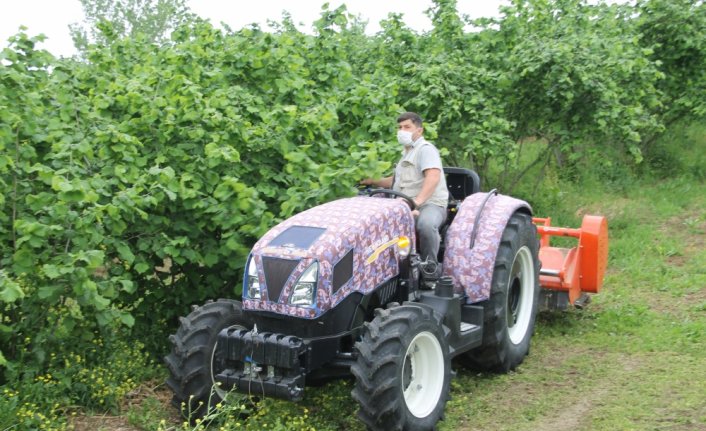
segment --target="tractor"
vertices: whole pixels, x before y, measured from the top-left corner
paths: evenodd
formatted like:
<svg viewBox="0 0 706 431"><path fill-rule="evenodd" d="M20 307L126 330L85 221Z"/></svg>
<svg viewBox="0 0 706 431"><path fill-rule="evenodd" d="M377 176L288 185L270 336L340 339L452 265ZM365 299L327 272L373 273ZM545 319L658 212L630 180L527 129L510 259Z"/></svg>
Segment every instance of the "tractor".
<svg viewBox="0 0 706 431"><path fill-rule="evenodd" d="M335 200L304 211L274 226L253 246L244 270L242 301L224 298L206 303L180 319L180 327L170 338L173 348L165 360L170 372L167 383L173 392L173 404L195 418L206 414L231 391L262 397L274 397L294 401L302 400L307 384L332 378L352 375L355 381L352 396L359 405L358 418L371 430L432 430L442 417L449 395L454 357L481 370L508 372L520 365L528 353L538 310L586 306L591 293L600 292L607 261L608 246L607 223L604 217L586 215L579 230L553 227L549 218L533 218L529 203L493 191L481 193L479 175L465 168L444 168L449 194L447 221L441 229L442 242L438 258L442 268L441 277L430 281L417 251L412 198L388 189L369 190L363 195ZM572 248L550 247L550 236L576 237L579 244Z"/></svg>

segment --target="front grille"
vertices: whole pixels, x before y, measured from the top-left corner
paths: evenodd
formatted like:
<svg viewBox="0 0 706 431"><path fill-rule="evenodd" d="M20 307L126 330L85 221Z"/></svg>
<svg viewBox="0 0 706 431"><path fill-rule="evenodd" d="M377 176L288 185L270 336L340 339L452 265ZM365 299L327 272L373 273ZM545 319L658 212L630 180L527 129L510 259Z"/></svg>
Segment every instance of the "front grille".
<svg viewBox="0 0 706 431"><path fill-rule="evenodd" d="M263 257L262 260L269 300L273 302L277 302L284 287L289 277L301 260L293 260L268 257Z"/></svg>
<svg viewBox="0 0 706 431"><path fill-rule="evenodd" d="M397 293L397 278L393 278L395 279L390 280L377 288L376 292L381 304L385 304L389 302Z"/></svg>

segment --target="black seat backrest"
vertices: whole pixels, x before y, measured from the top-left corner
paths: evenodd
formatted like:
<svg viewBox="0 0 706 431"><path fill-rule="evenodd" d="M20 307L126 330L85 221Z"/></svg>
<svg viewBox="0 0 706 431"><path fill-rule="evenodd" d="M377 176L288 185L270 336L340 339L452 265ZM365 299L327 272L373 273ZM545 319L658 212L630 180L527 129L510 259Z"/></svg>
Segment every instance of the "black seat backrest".
<svg viewBox="0 0 706 431"><path fill-rule="evenodd" d="M466 168L450 167L444 167L444 171L448 190L452 198L456 200L462 200L466 197L474 193L480 192L480 180L479 176L476 172Z"/></svg>

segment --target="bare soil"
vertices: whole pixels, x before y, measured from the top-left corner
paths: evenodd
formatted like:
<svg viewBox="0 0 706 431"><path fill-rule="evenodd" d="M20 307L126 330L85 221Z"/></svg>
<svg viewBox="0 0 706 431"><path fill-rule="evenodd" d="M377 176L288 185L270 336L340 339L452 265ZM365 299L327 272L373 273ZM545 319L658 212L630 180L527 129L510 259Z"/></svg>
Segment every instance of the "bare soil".
<svg viewBox="0 0 706 431"><path fill-rule="evenodd" d="M126 413L132 410L137 411L142 410L143 404L150 400L157 400L169 417L168 424L172 426L181 423L181 418L178 413L171 405L172 392L162 382L156 381L152 381L144 383L126 396L119 408L121 413L120 415L83 413L74 415L69 421L69 427L75 431L140 431L143 429L131 424Z"/></svg>

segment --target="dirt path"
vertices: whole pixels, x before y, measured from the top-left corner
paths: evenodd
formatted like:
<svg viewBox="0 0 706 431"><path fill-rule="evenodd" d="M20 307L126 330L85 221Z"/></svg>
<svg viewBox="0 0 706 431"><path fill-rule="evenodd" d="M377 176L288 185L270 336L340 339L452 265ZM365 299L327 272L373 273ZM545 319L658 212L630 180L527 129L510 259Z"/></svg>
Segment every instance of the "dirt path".
<svg viewBox="0 0 706 431"><path fill-rule="evenodd" d="M591 429L591 418L598 406L604 405L619 382L613 372L609 375L597 382L588 390L579 390L572 396L563 399L563 404L556 407L554 413L547 415L531 425L530 429L536 431L558 431ZM641 367L640 361L628 356L622 356L614 365L618 373L623 378L631 378Z"/></svg>

